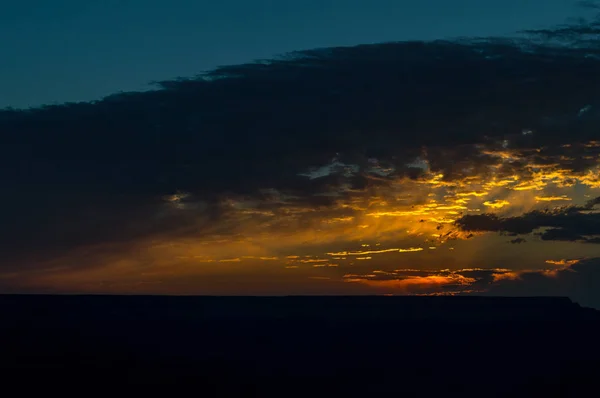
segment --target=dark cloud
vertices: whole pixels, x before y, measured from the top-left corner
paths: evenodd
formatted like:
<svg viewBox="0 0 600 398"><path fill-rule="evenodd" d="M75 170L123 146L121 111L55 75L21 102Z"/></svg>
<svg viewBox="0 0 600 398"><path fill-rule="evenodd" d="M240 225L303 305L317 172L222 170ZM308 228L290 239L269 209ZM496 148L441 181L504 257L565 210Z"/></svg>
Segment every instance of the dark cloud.
<svg viewBox="0 0 600 398"><path fill-rule="evenodd" d="M519 135L524 128L534 131L536 144L562 140L568 130L571 140L587 140L597 134L588 121L577 118L580 108L593 104L590 114L600 115L595 109L600 109L595 88L600 82L598 71L600 60L583 57L584 50L536 46L527 50L519 40L488 39L479 41L394 43L303 51L275 60L220 68L198 78L159 82L160 91L117 94L93 103L67 104L1 114L4 157L18 173L3 177L40 183L79 184L88 189L160 193L181 189L207 195L232 191L250 194L259 188L277 187L295 189L296 173L312 165L327 163L337 152L385 159L398 155L398 149L480 143L509 134Z"/></svg>
<svg viewBox="0 0 600 398"><path fill-rule="evenodd" d="M498 158L483 154L484 149L501 150L505 140L528 161L535 156L541 165L565 154L551 151L560 144L586 142L597 137L600 106L596 88L600 86L600 48L586 39L586 46L571 48L537 40L545 32L533 32L530 39L467 39L452 41L390 43L301 51L276 59L220 68L195 78L158 82L156 91L115 94L95 102L63 104L24 110L0 111L0 175L5 193L0 199L2 249L9 253L50 249L60 251L89 243L132 240L142 236L177 234L201 234L204 228L214 231L215 220L227 220L226 198L240 197L263 201L270 211L278 212L278 205L263 193L270 188L289 196L284 207L328 207L339 197L368 194L373 187L385 186L400 176L419 178L422 169L406 164L425 155L431 169L443 171L445 179L461 178L467 173L484 173ZM539 213L513 219L496 219L490 216L463 219L463 228L526 233L544 225L564 232L562 238L574 238L573 231L592 242L598 227L597 216L577 212L562 215ZM194 209L193 214L167 210L164 197L180 191L189 194L190 204L178 199L176 204ZM591 21L584 33L581 26L555 29L554 37L572 38L575 31L588 36L597 26ZM341 166L316 179L298 175L335 162ZM573 151L570 169L583 170L594 161ZM511 173L523 166L517 161L502 165L501 172ZM345 165L356 165L351 173Z"/></svg>
<svg viewBox="0 0 600 398"><path fill-rule="evenodd" d="M526 30L524 32L534 37L538 37L547 40L554 40L571 46L586 47L592 45L597 45L600 34L600 18L597 14L596 17L590 20L585 18L571 19L571 22L554 28ZM576 3L579 7L596 11L600 9L600 3L596 0L583 0Z"/></svg>
<svg viewBox="0 0 600 398"><path fill-rule="evenodd" d="M516 277L500 279L493 283L486 294L506 296L567 296L581 305L596 308L600 308L600 273L600 258L590 258L551 272L547 271L532 271L519 273Z"/></svg>
<svg viewBox="0 0 600 398"><path fill-rule="evenodd" d="M347 282L361 283L379 291L408 294L483 295L516 296L560 296L569 297L583 306L600 308L600 292L597 288L600 283L600 257L587 259L547 261L553 268L519 271L493 268L449 270L398 270L389 272L375 271L368 274L350 274L343 276Z"/></svg>
<svg viewBox="0 0 600 398"><path fill-rule="evenodd" d="M540 228L547 229L539 233L542 240L578 241L589 243L598 243L598 236L600 236L600 212L594 211L594 206L598 203L600 198L589 201L585 206L569 206L555 209L535 210L519 216L502 218L495 214L465 215L455 222L460 229L467 231L484 231L514 234L529 234Z"/></svg>
<svg viewBox="0 0 600 398"><path fill-rule="evenodd" d="M598 1L590 0L580 0L582 1L578 1L577 4L579 7L593 9L600 9L600 4Z"/></svg>
<svg viewBox="0 0 600 398"><path fill-rule="evenodd" d="M509 242L513 244L518 244L526 242L526 240L522 238L516 238L509 241Z"/></svg>
<svg viewBox="0 0 600 398"><path fill-rule="evenodd" d="M595 206L600 205L600 197L598 197L593 199L592 199L587 202L586 205L586 209L593 209Z"/></svg>

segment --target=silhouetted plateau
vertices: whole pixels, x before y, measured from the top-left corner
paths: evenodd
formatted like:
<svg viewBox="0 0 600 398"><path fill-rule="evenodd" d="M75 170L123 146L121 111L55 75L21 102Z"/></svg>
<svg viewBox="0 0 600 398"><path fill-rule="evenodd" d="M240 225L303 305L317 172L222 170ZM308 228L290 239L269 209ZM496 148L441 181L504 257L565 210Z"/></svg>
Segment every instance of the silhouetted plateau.
<svg viewBox="0 0 600 398"><path fill-rule="evenodd" d="M1 378L4 385L16 383L21 390L30 388L47 393L64 393L68 390L86 394L129 391L139 394L166 388L168 392L185 391L200 396L354 396L363 397L395 395L420 396L456 395L465 396L577 396L591 389L600 364L599 358L600 312L581 307L565 298L423 297L261 297L45 296L0 296Z"/></svg>

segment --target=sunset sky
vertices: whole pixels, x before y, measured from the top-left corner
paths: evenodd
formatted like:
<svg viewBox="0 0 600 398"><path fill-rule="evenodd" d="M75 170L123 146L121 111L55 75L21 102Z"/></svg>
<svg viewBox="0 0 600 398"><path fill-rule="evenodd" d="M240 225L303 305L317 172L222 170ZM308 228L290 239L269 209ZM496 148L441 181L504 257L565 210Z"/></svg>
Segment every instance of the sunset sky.
<svg viewBox="0 0 600 398"><path fill-rule="evenodd" d="M68 68L78 68L87 85L84 92L67 83L64 89L27 71L16 73L3 103L17 108L52 101L88 100L105 95L104 88L127 91L143 81L159 80L154 91L120 93L97 101L0 112L2 177L0 293L79 293L261 295L329 294L516 295L566 295L585 305L600 307L600 64L599 34L584 36L577 26L553 31L556 36L532 34L515 40L497 38L438 41L389 28L387 35L346 36L341 32L315 40L310 32L300 40L282 41L256 51L203 59L197 72L230 62L197 78L172 80L179 70L194 75L187 62L166 53L144 61L142 80L131 80L127 64L119 80L91 69L91 64L67 60ZM469 32L447 26L439 35L499 35L519 29L544 27L566 20L550 14L484 30L475 23ZM243 62L289 50L389 40L426 40L302 51L274 60L247 64ZM560 10L565 2L538 2L522 12L548 4ZM28 88L20 91L19 79L29 79ZM59 60L48 57L48 74Z"/></svg>
<svg viewBox="0 0 600 398"><path fill-rule="evenodd" d="M571 18L589 15L589 10L579 6L576 0L370 0L367 5L363 0L224 0L217 1L195 0L114 0L92 1L69 0L24 0L5 2L0 13L0 36L10 38L0 41L0 73L2 84L0 92L0 106L26 107L70 101L85 101L97 99L116 92L147 89L152 81L170 79L180 76L192 76L221 65L228 65L268 58L291 51L323 47L342 46L404 40L430 40L464 36L487 36L508 35L522 29L549 27Z"/></svg>

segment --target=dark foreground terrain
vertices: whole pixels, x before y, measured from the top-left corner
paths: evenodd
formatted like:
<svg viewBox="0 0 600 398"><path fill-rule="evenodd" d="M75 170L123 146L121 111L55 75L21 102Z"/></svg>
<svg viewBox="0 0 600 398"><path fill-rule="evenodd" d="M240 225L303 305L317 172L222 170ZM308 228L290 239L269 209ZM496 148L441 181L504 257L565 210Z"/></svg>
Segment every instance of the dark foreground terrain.
<svg viewBox="0 0 600 398"><path fill-rule="evenodd" d="M225 396L255 397L324 396L332 397L419 396L544 396L596 396L600 390L600 313L579 306L564 298L392 297L172 297L138 296L0 296L0 383L10 396L20 396L30 391L51 395L112 396L158 393L202 397Z"/></svg>

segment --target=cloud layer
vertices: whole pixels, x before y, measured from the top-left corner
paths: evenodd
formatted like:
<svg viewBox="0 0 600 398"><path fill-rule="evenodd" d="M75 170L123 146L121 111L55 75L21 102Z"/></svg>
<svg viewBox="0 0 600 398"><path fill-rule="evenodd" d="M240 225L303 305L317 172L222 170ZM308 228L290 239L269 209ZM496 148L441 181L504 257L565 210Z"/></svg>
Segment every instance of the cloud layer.
<svg viewBox="0 0 600 398"><path fill-rule="evenodd" d="M256 277L251 292L283 282L281 291L379 292L383 290L411 294L461 294L520 288L522 281L547 271L548 264L531 247L550 240L573 244L564 250L585 252L600 241L599 203L600 177L598 129L600 122L600 48L597 44L598 23L531 32L524 38L391 43L302 51L271 60L223 67L195 78L158 82L155 92L121 93L94 102L0 111L0 174L5 194L0 199L0 247L5 261L0 264L0 290L30 289L111 291L212 292L204 281L218 277L223 286L242 278ZM489 253L514 252L515 263L507 264Z"/></svg>

